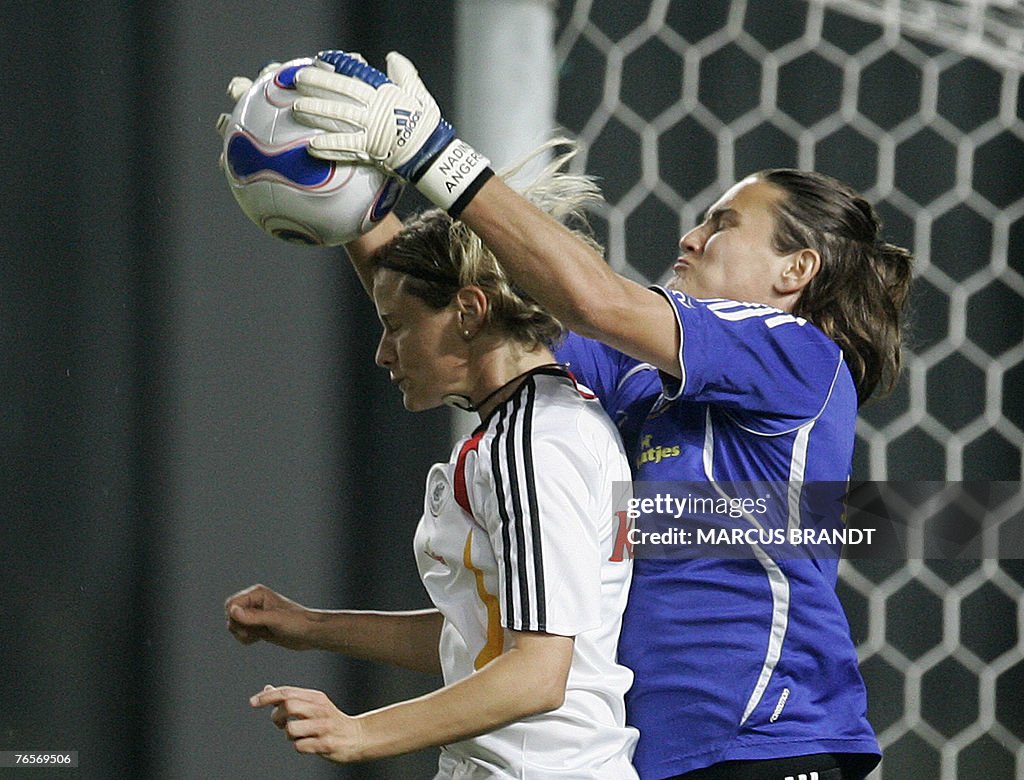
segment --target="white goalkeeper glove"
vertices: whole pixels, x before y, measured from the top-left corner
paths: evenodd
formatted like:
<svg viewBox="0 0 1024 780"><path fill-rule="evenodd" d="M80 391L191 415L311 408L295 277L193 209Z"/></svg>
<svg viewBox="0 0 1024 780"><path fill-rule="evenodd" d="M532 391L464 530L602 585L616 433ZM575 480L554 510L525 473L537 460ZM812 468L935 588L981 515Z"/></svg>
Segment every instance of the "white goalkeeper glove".
<svg viewBox="0 0 1024 780"><path fill-rule="evenodd" d="M244 76L235 76L230 80L225 92L235 105L252 85L254 80ZM216 131L223 137L231 116L230 112L220 113L216 121ZM273 61L263 67L257 75L257 79L270 70L279 67L281 63Z"/></svg>
<svg viewBox="0 0 1024 780"><path fill-rule="evenodd" d="M367 64L358 56L339 51L326 51L318 54L312 67L302 69L295 77L296 87L302 96L292 106L297 121L327 132L316 136L309 143L310 154L325 159L375 164L387 172L412 183L432 202L457 217L487 179L493 175L489 160L455 137L454 129L442 118L436 102L424 85L412 63L396 51L387 55L387 75Z"/></svg>

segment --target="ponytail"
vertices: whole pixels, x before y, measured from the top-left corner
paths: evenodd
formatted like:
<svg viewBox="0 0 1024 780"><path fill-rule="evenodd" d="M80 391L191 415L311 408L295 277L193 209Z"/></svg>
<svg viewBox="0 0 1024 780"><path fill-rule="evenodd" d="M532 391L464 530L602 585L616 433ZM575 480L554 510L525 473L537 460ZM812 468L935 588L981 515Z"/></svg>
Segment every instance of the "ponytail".
<svg viewBox="0 0 1024 780"><path fill-rule="evenodd" d="M815 324L841 347L856 386L859 404L863 404L876 390L887 393L895 386L901 371L904 313L912 278L913 255L906 249L880 240L880 221L873 207L847 186L823 174L785 169L773 169L759 173L758 177L783 189L785 196L777 206L777 224L774 242L776 251L787 253L810 247L820 253L821 269L803 290L792 312Z"/></svg>

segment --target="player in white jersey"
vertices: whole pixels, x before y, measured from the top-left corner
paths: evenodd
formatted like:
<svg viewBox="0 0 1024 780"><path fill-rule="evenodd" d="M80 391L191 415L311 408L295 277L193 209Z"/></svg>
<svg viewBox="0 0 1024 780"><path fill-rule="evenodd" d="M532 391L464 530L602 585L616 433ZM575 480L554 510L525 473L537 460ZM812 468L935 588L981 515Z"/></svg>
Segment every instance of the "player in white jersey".
<svg viewBox="0 0 1024 780"><path fill-rule="evenodd" d="M310 142L311 153L326 159L367 162L414 184L422 194L476 231L515 280L579 335L558 356L572 361L620 420L640 480L721 483L763 481L786 483L792 527L802 527L804 481L844 482L849 477L857 409L877 387L895 381L900 362L900 324L911 276L910 253L881 240L876 212L864 199L834 179L808 171L765 170L736 183L711 207L702 223L682 237L668 289L649 289L614 273L597 253L494 177L487 159L456 137L409 61L392 52L386 74L343 52L331 51L295 78L301 97L292 109L299 120L327 131ZM694 560L637 560L619 651L636 676L626 704L630 721L641 729L634 762L645 780L776 780L797 776L831 780L861 778L878 762L878 746L866 716L866 700L848 627L835 591L836 560L775 560L764 554L737 561L710 555Z"/></svg>
<svg viewBox="0 0 1024 780"><path fill-rule="evenodd" d="M632 562L623 552L613 492L628 488L630 472L618 433L596 399L555 361L548 345L561 334L558 322L510 285L493 257L465 227L436 211L418 217L381 247L379 232L347 247L384 327L376 358L402 392L406 407L413 412L447 403L480 413L480 427L455 445L449 461L431 468L414 547L419 572L436 609L407 613L309 610L259 584L234 595L225 602L229 628L244 644L261 639L292 648L320 648L415 669L443 672L445 686L432 694L355 716L340 711L323 692L287 686L267 688L252 698L253 707L273 706L272 718L299 750L340 762L369 760L441 745L438 778L559 778L624 780L636 776L630 761L638 732L625 724L624 696L633 675L615 659Z"/></svg>
<svg viewBox="0 0 1024 780"><path fill-rule="evenodd" d="M416 534L417 561L426 590L445 618L440 640L440 656L446 684L472 676L504 650L506 631L552 633L575 638L563 705L552 713L518 721L474 738L447 745L442 752L442 766L459 767L454 776L472 766L472 776L615 778L631 776L629 758L636 733L624 728L624 696L633 676L614 661L627 590L629 564L614 552L618 526L612 505L613 481L631 479L613 428L603 413L595 414L593 396L581 390L560 366L535 368L512 397L498 407L475 433L457 445L450 463L434 465L428 478L425 510Z"/></svg>

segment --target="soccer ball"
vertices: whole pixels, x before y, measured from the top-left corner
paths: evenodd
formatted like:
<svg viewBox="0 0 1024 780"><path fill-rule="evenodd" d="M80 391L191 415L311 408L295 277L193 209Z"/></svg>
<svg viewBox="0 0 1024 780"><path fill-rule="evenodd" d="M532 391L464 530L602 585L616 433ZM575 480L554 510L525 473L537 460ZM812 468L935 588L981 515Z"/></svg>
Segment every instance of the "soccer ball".
<svg viewBox="0 0 1024 780"><path fill-rule="evenodd" d="M402 183L369 165L351 164L322 160L309 154L307 144L310 137L323 131L300 124L292 116L291 105L298 96L294 82L295 72L313 63L311 58L289 60L262 74L236 104L224 134L223 166L233 195L245 214L264 231L282 240L309 245L332 246L348 242L369 230L393 209L403 189Z"/></svg>

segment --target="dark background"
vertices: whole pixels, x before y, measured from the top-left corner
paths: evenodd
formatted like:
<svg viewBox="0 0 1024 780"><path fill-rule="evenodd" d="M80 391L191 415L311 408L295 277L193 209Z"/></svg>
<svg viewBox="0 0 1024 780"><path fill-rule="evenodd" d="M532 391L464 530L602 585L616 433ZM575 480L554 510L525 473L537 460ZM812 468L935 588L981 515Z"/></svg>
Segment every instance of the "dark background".
<svg viewBox="0 0 1024 780"><path fill-rule="evenodd" d="M247 697L269 681L327 688L339 705L357 711L437 686L438 681L271 647L241 647L224 631L223 599L259 580L313 606L401 608L427 606L410 553L427 465L447 456L449 417L442 411L410 416L373 360L377 322L341 250L307 250L271 240L243 218L217 169L216 115L231 106L223 91L231 75L255 73L268 60L310 55L325 47L358 48L379 62L388 45L417 58L441 101L451 103L451 48L422 39L419 29L451 27L451 7L408 2L362 3L100 2L4 4L0 34L10 71L3 85L6 166L2 181L3 261L0 265L0 474L3 480L0 534L0 686L6 700L0 720L0 750L79 750L80 774L92 777L233 777L338 775L326 762L296 758L264 713L249 712ZM392 763L389 776L417 776L435 765L434 754ZM387 761L373 771L353 770L348 777L387 776Z"/></svg>

